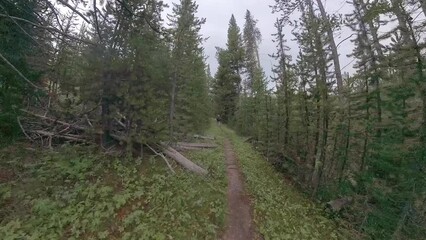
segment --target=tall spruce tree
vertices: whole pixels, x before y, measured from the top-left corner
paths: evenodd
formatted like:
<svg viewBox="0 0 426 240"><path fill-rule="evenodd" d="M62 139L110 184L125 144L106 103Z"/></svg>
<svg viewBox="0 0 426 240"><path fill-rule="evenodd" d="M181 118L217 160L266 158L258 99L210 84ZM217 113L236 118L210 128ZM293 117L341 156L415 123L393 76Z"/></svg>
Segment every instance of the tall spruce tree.
<svg viewBox="0 0 426 240"><path fill-rule="evenodd" d="M267 82L262 68L260 64L259 49L259 45L262 38L261 33L257 25L257 21L248 9L246 12L243 34L245 57L244 70L245 68L245 80L243 88L244 89L243 93L240 97L240 107L237 113L237 117L240 121L239 125L239 131L244 134L252 137L260 144L262 148L267 149L268 137L269 134L267 129L270 124L268 122L270 119L266 107L269 102L267 92Z"/></svg>
<svg viewBox="0 0 426 240"><path fill-rule="evenodd" d="M0 4L0 11L7 17L0 17L0 101L0 144L8 142L20 134L20 130L17 119L20 114L20 109L26 100L32 99L38 90L34 84L40 79L40 72L34 68L36 61L31 61L31 57L39 53L37 36L38 32L28 23L17 22L17 21L8 16L17 16L30 22L37 22L38 18L36 13L39 7L35 1L29 1L12 0L10 1L2 1Z"/></svg>
<svg viewBox="0 0 426 240"><path fill-rule="evenodd" d="M172 139L174 133L187 133L200 131L206 128L208 121L208 91L206 69L202 44L203 38L200 34L201 26L205 23L205 19L196 17L198 6L193 0L181 0L179 4L174 4L172 15L168 15L171 22L173 39L172 46L173 71L171 100L170 109L170 133Z"/></svg>
<svg viewBox="0 0 426 240"><path fill-rule="evenodd" d="M245 21L243 34L245 55L245 68L247 76L246 81L244 84L245 89L248 93L252 93L255 82L260 76L261 69L260 65L259 52L259 45L261 41L262 37L260 31L257 26L257 20L254 18L249 10L246 10Z"/></svg>
<svg viewBox="0 0 426 240"><path fill-rule="evenodd" d="M226 124L236 120L234 118L238 103L238 97L241 92L241 83L242 85L241 74L244 63L244 51L242 39L239 26L238 26L234 15L232 15L228 27L226 49L217 48L217 57L219 64L218 70L215 76L215 81L213 85L213 89L215 97L216 113Z"/></svg>

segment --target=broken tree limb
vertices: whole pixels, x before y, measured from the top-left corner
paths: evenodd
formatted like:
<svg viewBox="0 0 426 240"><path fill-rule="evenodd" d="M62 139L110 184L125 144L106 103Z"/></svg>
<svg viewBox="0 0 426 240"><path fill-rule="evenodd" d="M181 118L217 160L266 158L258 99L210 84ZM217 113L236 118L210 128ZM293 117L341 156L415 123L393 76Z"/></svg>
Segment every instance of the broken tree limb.
<svg viewBox="0 0 426 240"><path fill-rule="evenodd" d="M161 145L163 149L164 154L173 159L185 168L197 174L202 175L202 176L207 175L208 171L195 164L180 153L171 147L163 143Z"/></svg>
<svg viewBox="0 0 426 240"><path fill-rule="evenodd" d="M194 137L195 138L197 138L209 140L215 140L215 138L214 137L206 136L199 135L195 134Z"/></svg>
<svg viewBox="0 0 426 240"><path fill-rule="evenodd" d="M88 117L88 115L86 114L84 115L86 120L90 127L93 127L93 125Z"/></svg>
<svg viewBox="0 0 426 240"><path fill-rule="evenodd" d="M175 145L175 149L179 151L185 151L198 150L202 150L206 148L188 147L190 146L181 146L177 145L176 147Z"/></svg>
<svg viewBox="0 0 426 240"><path fill-rule="evenodd" d="M326 203L326 207L332 211L333 213L337 213L341 211L344 208L353 203L353 198L351 197L345 197L343 198L342 198L330 201Z"/></svg>
<svg viewBox="0 0 426 240"><path fill-rule="evenodd" d="M201 148L215 148L219 147L215 144L203 143L192 143L182 142L178 142L177 145L179 147L181 147L186 148L184 147L192 148L196 148L194 149Z"/></svg>
<svg viewBox="0 0 426 240"><path fill-rule="evenodd" d="M47 137L49 137L50 142L51 140L51 138L60 138L72 141L85 143L88 142L84 139L76 137L76 135L59 135L54 133L41 130L33 130L28 132L34 133Z"/></svg>
<svg viewBox="0 0 426 240"><path fill-rule="evenodd" d="M118 119L116 118L113 119L118 123L118 124L124 128L126 128L126 125Z"/></svg>
<svg viewBox="0 0 426 240"><path fill-rule="evenodd" d="M171 172L174 174L176 173L173 169L172 167L165 156L163 156L165 155L161 153L156 151L156 150L149 145L147 144L145 144L146 146L158 156L160 156L166 163Z"/></svg>
<svg viewBox="0 0 426 240"><path fill-rule="evenodd" d="M18 116L17 121L24 135L31 141L33 141L33 140L26 132L22 125L19 117Z"/></svg>
<svg viewBox="0 0 426 240"><path fill-rule="evenodd" d="M43 88L36 85L32 82L24 75L11 63L0 53L0 58L8 65L20 76L30 85L35 88L40 90L44 90Z"/></svg>
<svg viewBox="0 0 426 240"><path fill-rule="evenodd" d="M58 120L54 119L44 116L34 113L31 112L23 109L21 109L21 111L28 114L41 119L49 121L54 123L58 123L62 125L69 126L75 129L85 131L86 129L86 128L76 125L65 122Z"/></svg>

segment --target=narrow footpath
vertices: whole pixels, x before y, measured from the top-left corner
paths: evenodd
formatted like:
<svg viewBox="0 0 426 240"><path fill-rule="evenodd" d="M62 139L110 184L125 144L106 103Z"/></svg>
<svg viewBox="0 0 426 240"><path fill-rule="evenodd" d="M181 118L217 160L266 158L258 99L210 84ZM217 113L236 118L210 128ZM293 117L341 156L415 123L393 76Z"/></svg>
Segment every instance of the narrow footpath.
<svg viewBox="0 0 426 240"><path fill-rule="evenodd" d="M255 233L252 215L252 211L249 197L245 190L243 178L236 157L229 140L225 138L224 146L227 171L228 185L227 195L228 207L228 213L226 223L226 231L223 237L223 240L248 240L255 239Z"/></svg>

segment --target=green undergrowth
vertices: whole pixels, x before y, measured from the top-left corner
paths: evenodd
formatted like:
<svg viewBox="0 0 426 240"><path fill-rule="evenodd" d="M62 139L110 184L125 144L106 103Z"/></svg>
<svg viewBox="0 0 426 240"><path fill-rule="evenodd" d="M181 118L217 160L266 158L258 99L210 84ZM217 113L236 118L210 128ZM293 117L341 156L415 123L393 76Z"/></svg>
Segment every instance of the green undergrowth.
<svg viewBox="0 0 426 240"><path fill-rule="evenodd" d="M30 150L20 147L0 151L0 240L13 239L216 239L223 230L226 204L226 183L222 144L219 148L215 150L195 151L185 154L192 160L207 169L210 174L206 177L201 177L186 171L175 165L176 174L171 173L161 158L152 158L141 160L133 160L103 155L94 149L86 147L67 146L47 152ZM212 129L210 133L214 135L216 130Z"/></svg>
<svg viewBox="0 0 426 240"><path fill-rule="evenodd" d="M301 193L288 184L285 183L281 174L275 171L271 165L258 153L252 148L250 144L246 143L233 132L224 128L227 136L232 140L234 149L238 157L240 165L246 180L246 186L251 196L254 209L254 220L258 231L266 240L271 239L301 239L305 240L310 239L354 239L341 230L341 226L323 215L323 210L317 206Z"/></svg>

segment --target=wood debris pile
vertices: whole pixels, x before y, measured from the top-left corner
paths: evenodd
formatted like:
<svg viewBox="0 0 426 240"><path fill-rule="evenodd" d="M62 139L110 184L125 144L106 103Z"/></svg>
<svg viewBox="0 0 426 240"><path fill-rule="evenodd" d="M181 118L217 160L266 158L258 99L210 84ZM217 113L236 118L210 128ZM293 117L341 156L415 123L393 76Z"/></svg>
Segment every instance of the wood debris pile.
<svg viewBox="0 0 426 240"><path fill-rule="evenodd" d="M59 145L67 142L83 144L97 143L102 133L96 130L94 121L89 119L86 115L80 119L68 121L51 116L46 113L42 114L34 111L21 110L23 113L21 117L17 119L23 133L31 142L39 142L41 146L51 148L55 145ZM174 171L166 158L166 156L174 160L182 166L190 171L200 175L207 175L208 171L197 165L188 159L178 150L183 151L191 150L208 149L216 148L218 145L211 143L191 143L185 142L167 143L161 142L152 146L147 144L138 143L140 149L146 147L155 154L163 158L172 172ZM115 144L127 144L127 139L125 136L125 124L114 118L113 129L111 136L116 142ZM194 135L193 139L201 139L205 141L211 141L215 138L198 135Z"/></svg>

